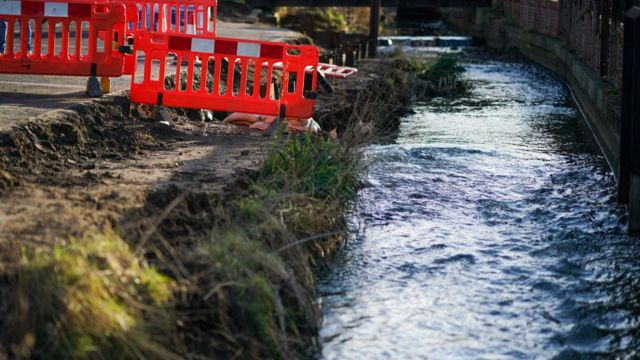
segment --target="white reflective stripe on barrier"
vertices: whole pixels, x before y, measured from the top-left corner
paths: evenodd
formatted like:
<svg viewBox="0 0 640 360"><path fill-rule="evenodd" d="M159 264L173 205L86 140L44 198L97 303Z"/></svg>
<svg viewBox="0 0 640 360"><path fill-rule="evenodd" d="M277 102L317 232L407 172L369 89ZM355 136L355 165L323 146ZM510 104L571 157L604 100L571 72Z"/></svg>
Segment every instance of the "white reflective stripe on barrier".
<svg viewBox="0 0 640 360"><path fill-rule="evenodd" d="M244 43L238 43L237 55L239 56L256 57L260 57L260 54L261 48L260 44Z"/></svg>
<svg viewBox="0 0 640 360"><path fill-rule="evenodd" d="M0 15L11 16L23 16L63 18L74 17L82 17L87 18L91 17L91 3L79 3L53 2L26 1L4 0L0 0Z"/></svg>
<svg viewBox="0 0 640 360"><path fill-rule="evenodd" d="M46 2L45 4L44 11L44 15L48 17L68 17L68 4L66 3Z"/></svg>
<svg viewBox="0 0 640 360"><path fill-rule="evenodd" d="M213 53L215 48L215 40L203 39L193 39L192 43L191 44L191 51L194 52Z"/></svg>
<svg viewBox="0 0 640 360"><path fill-rule="evenodd" d="M264 44L225 40L218 39L218 40L198 38L193 38L176 35L169 37L169 49L176 50L215 54L240 56L273 59L282 59L284 55L284 44L281 45L277 43L271 44Z"/></svg>
<svg viewBox="0 0 640 360"><path fill-rule="evenodd" d="M20 16L21 14L21 2L19 1L8 1L0 0L0 15Z"/></svg>

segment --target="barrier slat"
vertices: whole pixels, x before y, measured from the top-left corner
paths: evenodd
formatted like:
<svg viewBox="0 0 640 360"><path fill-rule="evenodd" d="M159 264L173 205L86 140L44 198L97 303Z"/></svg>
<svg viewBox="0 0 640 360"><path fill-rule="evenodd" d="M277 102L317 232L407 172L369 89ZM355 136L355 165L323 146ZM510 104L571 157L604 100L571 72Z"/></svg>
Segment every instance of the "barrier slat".
<svg viewBox="0 0 640 360"><path fill-rule="evenodd" d="M70 1L56 1L32 0L28 1L0 0L0 21L7 21L5 52L0 54L0 73L48 75L87 76L91 75L115 77L123 75L124 56L119 52L119 47L124 44L126 9L125 5L119 2L74 0ZM87 47L83 49L83 23L89 24L89 37ZM20 23L20 36L19 51L15 51L15 26ZM43 52L43 27L46 22L46 52ZM67 44L72 34L75 38L73 53ZM28 36L32 32L32 48L30 52ZM72 33L70 24L75 24ZM56 31L60 23L60 33ZM36 25L30 30L30 24Z"/></svg>
<svg viewBox="0 0 640 360"><path fill-rule="evenodd" d="M317 80L316 76L310 76L305 84L305 72L317 69L318 63L318 49L313 46L304 45L300 46L276 43L202 36L161 34L148 31L138 31L135 38L136 49L144 52L144 71L136 64L131 85L131 98L134 103L157 104L172 107L203 109L231 112L241 112L277 116L281 105L286 105L288 117L308 118L312 117ZM166 66L158 66L157 62L166 64L169 54L176 54L179 60L184 57L189 59L187 71L182 71L180 61L176 64L175 84L173 88L165 86L165 76L171 72ZM194 72L200 73L200 90L194 90L192 84ZM215 60L213 76L208 75L210 58ZM254 75L250 74L249 63L254 63ZM201 67L196 67L195 58L201 58ZM159 74L154 80L150 77L151 72ZM185 73L189 79L180 79ZM248 80L252 80L251 86L246 86ZM183 83L187 87L183 91ZM206 83L212 80L212 85ZM236 66L240 67L236 73Z"/></svg>

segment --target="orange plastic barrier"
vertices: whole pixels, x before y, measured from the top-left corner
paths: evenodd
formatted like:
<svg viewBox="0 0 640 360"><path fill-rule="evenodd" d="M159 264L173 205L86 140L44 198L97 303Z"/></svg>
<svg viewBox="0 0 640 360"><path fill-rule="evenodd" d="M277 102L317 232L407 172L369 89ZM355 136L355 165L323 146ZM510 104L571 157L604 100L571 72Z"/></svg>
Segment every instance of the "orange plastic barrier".
<svg viewBox="0 0 640 360"><path fill-rule="evenodd" d="M7 21L5 52L0 54L0 73L81 76L100 76L117 77L122 75L124 62L123 58L126 8L122 2L75 0L60 2L33 0L27 1L3 0L0 4L0 21ZM88 39L83 39L82 32L88 32ZM33 39L28 39L31 32ZM19 42L14 41L19 35Z"/></svg>
<svg viewBox="0 0 640 360"><path fill-rule="evenodd" d="M268 115L274 116L279 115L281 105L286 105L286 117L308 118L312 116L316 94L317 78L315 74L318 64L318 48L309 45L297 46L280 43L185 35L160 34L147 31L139 31L135 37L136 51L144 54L144 67L137 63L131 85L131 100L136 103L155 104L176 107ZM164 79L169 74L175 74L175 79ZM189 62L185 70L181 65L184 61Z"/></svg>
<svg viewBox="0 0 640 360"><path fill-rule="evenodd" d="M127 40L131 45L135 40L135 32L143 30L162 33L215 36L217 23L217 0L178 0L168 1L126 0L127 10ZM132 55L126 55L125 74L132 74L136 58Z"/></svg>

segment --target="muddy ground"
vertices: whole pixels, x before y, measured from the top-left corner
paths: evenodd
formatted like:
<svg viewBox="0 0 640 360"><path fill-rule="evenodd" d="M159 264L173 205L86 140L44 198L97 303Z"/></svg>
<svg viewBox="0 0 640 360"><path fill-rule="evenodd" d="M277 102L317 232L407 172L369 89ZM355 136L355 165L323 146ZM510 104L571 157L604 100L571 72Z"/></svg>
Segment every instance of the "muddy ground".
<svg viewBox="0 0 640 360"><path fill-rule="evenodd" d="M2 146L0 150L0 192L0 244L4 249L0 252L6 261L14 262L22 245L49 245L89 231L103 231L112 229L129 234L148 220L129 215L148 206L148 194L163 188L174 186L189 192L219 192L238 178L243 171L256 169L260 162L265 138L246 129L227 125L195 123L174 112L177 127L171 129L130 112L129 103L126 93L105 98L69 111L61 111L2 135Z"/></svg>
<svg viewBox="0 0 640 360"><path fill-rule="evenodd" d="M131 105L125 91L68 109L47 113L35 120L0 134L0 271L17 263L22 246L48 246L88 232L100 232L114 230L133 243L145 241L160 224L172 223L162 233L174 243L194 233L206 234L215 213L212 209L234 199L260 166L268 139L260 132L237 126L190 120L184 110L171 110L176 127L170 128L153 121L151 109ZM351 79L335 82L336 93L322 95L317 104L316 117L328 130L354 111L358 98L383 96L388 74L395 62L387 60L367 60L360 65L361 72ZM172 219L167 219L171 211L182 214ZM398 110L395 105L388 107L386 111Z"/></svg>

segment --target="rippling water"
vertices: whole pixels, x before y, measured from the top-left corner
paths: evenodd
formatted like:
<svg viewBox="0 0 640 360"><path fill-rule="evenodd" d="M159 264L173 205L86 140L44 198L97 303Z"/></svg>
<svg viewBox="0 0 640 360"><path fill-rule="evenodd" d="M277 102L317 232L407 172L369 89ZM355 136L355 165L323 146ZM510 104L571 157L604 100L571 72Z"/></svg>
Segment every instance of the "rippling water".
<svg viewBox="0 0 640 360"><path fill-rule="evenodd" d="M416 114L404 118L397 144L374 146L366 151L374 161L369 178L372 185L360 193L362 208L353 221L363 225L321 282L325 321L321 333L324 359L428 358L433 359L562 359L635 357L640 347L640 242L627 237L624 210L615 204L615 183L601 155L585 143L579 114L562 84L541 70L525 64L492 62L467 66L467 76L475 87L470 95L458 100L438 99L416 106Z"/></svg>

